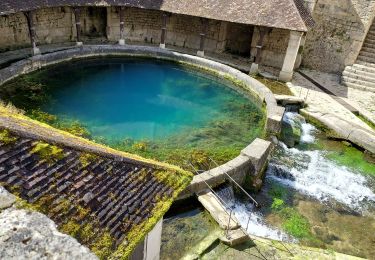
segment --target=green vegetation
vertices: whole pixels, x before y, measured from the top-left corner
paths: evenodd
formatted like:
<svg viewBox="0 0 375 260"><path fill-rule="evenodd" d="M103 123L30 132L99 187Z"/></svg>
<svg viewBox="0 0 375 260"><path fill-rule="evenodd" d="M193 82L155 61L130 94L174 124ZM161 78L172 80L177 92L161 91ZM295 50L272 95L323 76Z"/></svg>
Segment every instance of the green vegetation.
<svg viewBox="0 0 375 260"><path fill-rule="evenodd" d="M282 185L273 184L268 193L272 198L273 201L271 207L272 213L278 216L281 220L281 228L291 235L298 239L303 240L314 241L318 240L312 235L311 228L309 221L295 209L292 207L287 205L285 201L288 196L288 192Z"/></svg>
<svg viewBox="0 0 375 260"><path fill-rule="evenodd" d="M359 118L367 124L373 129L375 130L375 124L371 121L361 115L357 115L358 119Z"/></svg>
<svg viewBox="0 0 375 260"><path fill-rule="evenodd" d="M343 148L338 151L333 151L326 154L327 158L334 161L340 165L345 166L349 168L354 171L359 171L365 174L375 176L375 165L372 163L368 162L365 160L363 152L362 152L357 149L353 147L347 146L343 146L341 147Z"/></svg>
<svg viewBox="0 0 375 260"><path fill-rule="evenodd" d="M17 137L12 136L10 132L9 131L5 129L6 130L0 130L0 142L6 145L14 144L17 140Z"/></svg>
<svg viewBox="0 0 375 260"><path fill-rule="evenodd" d="M274 93L272 94L284 95L288 95L292 96L294 95L290 90L288 86L283 82L278 81L265 78L259 75L255 75L257 76L253 76L254 78L262 83Z"/></svg>
<svg viewBox="0 0 375 260"><path fill-rule="evenodd" d="M85 167L87 166L93 162L98 159L98 156L93 154L87 153L81 153L81 154L79 158L80 161L82 166Z"/></svg>
<svg viewBox="0 0 375 260"><path fill-rule="evenodd" d="M80 123L78 121L60 120L57 116L44 112L39 109L34 109L27 113L29 117L33 119L47 124L65 131L77 136L85 138L90 138L91 136L90 132Z"/></svg>
<svg viewBox="0 0 375 260"><path fill-rule="evenodd" d="M41 159L51 163L58 161L64 158L64 150L56 146L40 141L36 143L31 152L37 154L40 158Z"/></svg>

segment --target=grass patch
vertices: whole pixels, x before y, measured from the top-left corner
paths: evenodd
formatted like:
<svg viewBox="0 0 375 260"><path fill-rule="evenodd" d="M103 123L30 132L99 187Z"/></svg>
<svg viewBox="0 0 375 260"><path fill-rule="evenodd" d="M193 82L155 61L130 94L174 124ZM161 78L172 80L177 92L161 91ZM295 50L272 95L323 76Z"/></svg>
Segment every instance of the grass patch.
<svg viewBox="0 0 375 260"><path fill-rule="evenodd" d="M258 75L253 76L254 78L262 83L268 88L272 91L273 94L282 95L287 95L294 96L294 95L290 90L286 83L280 81L274 80L269 79L265 78L258 74Z"/></svg>

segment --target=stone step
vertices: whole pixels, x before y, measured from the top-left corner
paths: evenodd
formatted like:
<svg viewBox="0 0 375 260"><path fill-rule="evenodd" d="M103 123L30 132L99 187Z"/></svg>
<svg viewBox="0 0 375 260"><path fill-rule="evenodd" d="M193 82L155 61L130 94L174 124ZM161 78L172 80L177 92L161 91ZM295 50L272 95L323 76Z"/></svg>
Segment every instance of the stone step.
<svg viewBox="0 0 375 260"><path fill-rule="evenodd" d="M360 61L366 62L368 63L375 64L375 57L370 57L364 56L361 54L360 54L357 59Z"/></svg>
<svg viewBox="0 0 375 260"><path fill-rule="evenodd" d="M375 74L375 66L373 67L368 66L356 63L351 66L347 66L347 68L352 67L352 69L356 70L357 71L361 71L368 72L374 74Z"/></svg>
<svg viewBox="0 0 375 260"><path fill-rule="evenodd" d="M365 87L361 85L353 83L347 82L342 81L343 84L350 88L366 91L373 92L375 93L375 88L369 87Z"/></svg>
<svg viewBox="0 0 375 260"><path fill-rule="evenodd" d="M369 39L374 40L375 39L375 35L370 32L369 32L366 37L366 39Z"/></svg>
<svg viewBox="0 0 375 260"><path fill-rule="evenodd" d="M356 64L368 67L369 68L375 68L375 63L367 62L368 61L363 61L358 59L356 62Z"/></svg>
<svg viewBox="0 0 375 260"><path fill-rule="evenodd" d="M368 37L374 37L375 39L375 32L373 32L370 30L369 29L367 36Z"/></svg>
<svg viewBox="0 0 375 260"><path fill-rule="evenodd" d="M368 48L375 49L375 43L373 44L364 42L366 43L363 44L363 48Z"/></svg>
<svg viewBox="0 0 375 260"><path fill-rule="evenodd" d="M371 44L375 44L375 40L374 40L367 38L366 38L364 42L365 43Z"/></svg>
<svg viewBox="0 0 375 260"><path fill-rule="evenodd" d="M369 82L353 78L345 76L342 77L343 81L343 82L354 83L358 85L362 85L362 87L370 87L375 88L375 83L371 82Z"/></svg>
<svg viewBox="0 0 375 260"><path fill-rule="evenodd" d="M372 58L375 59L375 52L370 52L366 50L362 49L359 54L359 56L363 56L368 58Z"/></svg>
<svg viewBox="0 0 375 260"><path fill-rule="evenodd" d="M352 68L348 68L343 72L343 76L345 76L349 77L353 79L358 79L363 81L375 83L375 74L370 73L358 70L358 71Z"/></svg>
<svg viewBox="0 0 375 260"><path fill-rule="evenodd" d="M231 230L226 234L221 237L220 240L225 244L232 247L238 245L239 245L250 240L250 239L249 235L239 228L240 229L232 230Z"/></svg>
<svg viewBox="0 0 375 260"><path fill-rule="evenodd" d="M361 52L369 53L374 54L375 54L375 48L363 46L361 50Z"/></svg>
<svg viewBox="0 0 375 260"><path fill-rule="evenodd" d="M228 230L226 229L232 230L236 229L240 227L238 220L234 217L233 213L230 219L229 214L229 212L216 196L215 194L210 191L207 191L203 193L198 195L198 199L199 201L215 220L223 230Z"/></svg>

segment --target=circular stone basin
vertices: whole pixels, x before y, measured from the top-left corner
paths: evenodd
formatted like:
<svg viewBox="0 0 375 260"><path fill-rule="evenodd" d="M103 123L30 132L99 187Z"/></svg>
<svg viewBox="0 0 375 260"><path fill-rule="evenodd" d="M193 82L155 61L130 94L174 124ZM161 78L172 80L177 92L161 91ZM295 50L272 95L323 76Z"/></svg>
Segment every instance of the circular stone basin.
<svg viewBox="0 0 375 260"><path fill-rule="evenodd" d="M228 81L198 70L197 68L176 63L152 59L128 58L95 58L62 63L19 77L3 85L0 92L1 98L25 110L29 116L67 130L83 134L79 126L84 126L90 134L90 138L118 149L179 164L193 156L203 161L200 168L206 168L203 157L211 156L221 163L233 158L254 139L263 134L265 117L263 111L248 97L243 95ZM46 115L42 111L57 117Z"/></svg>

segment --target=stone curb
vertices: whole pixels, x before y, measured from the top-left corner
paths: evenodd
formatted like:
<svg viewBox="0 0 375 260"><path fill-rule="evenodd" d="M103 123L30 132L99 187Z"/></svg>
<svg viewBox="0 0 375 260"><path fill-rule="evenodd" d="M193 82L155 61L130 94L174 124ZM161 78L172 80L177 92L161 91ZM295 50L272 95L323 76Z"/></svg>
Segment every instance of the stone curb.
<svg viewBox="0 0 375 260"><path fill-rule="evenodd" d="M129 45L125 46L115 45L85 45L80 47L67 49L41 55L34 56L14 63L8 67L0 70L0 85L20 75L28 73L49 65L51 65L74 59L89 57L106 56L144 56L181 62L185 62L204 67L217 71L223 78L227 74L240 81L245 84L247 91L251 93L259 105L266 103L267 115L267 119L266 128L269 133L277 135L280 131L281 127L281 120L284 112L284 108L278 106L275 98L272 92L261 83L238 70L231 67L212 60L209 60L204 58L150 46L139 46Z"/></svg>
<svg viewBox="0 0 375 260"><path fill-rule="evenodd" d="M20 75L28 73L47 66L78 58L108 56L138 56L169 60L180 62L184 62L210 69L216 71L219 77L224 77L228 75L243 83L247 91L255 98L258 105L266 104L267 117L266 128L269 135L278 135L281 130L281 123L283 115L285 111L284 107L279 107L273 93L261 83L236 69L220 63L200 57L194 56L156 47L144 46L94 45L85 45L80 47L63 50L36 56L16 62L9 66L0 70L0 85ZM229 174L237 181L242 184L245 180L246 174L250 172L259 179L259 173L265 166L269 154L271 150L271 143L257 138L255 141L242 151L240 155L227 163L210 171L196 176L184 194L189 196L207 188L205 181L209 182L213 187L223 182L227 179L225 173ZM71 146L80 148L84 147L92 152L105 153L111 157L112 155L93 146L78 144L60 137L58 141L63 141ZM39 138L46 139L56 139L56 136L50 135L47 137L40 134L36 134ZM14 127L14 123L5 121L16 130L20 131L18 127ZM26 129L22 129L23 134L33 135Z"/></svg>
<svg viewBox="0 0 375 260"><path fill-rule="evenodd" d="M339 117L332 114L325 114L318 112L311 112L303 109L299 112L309 121L317 121L334 132L333 137L349 141L359 146L373 154L375 154L375 136L374 132L372 132L357 125L347 121Z"/></svg>

